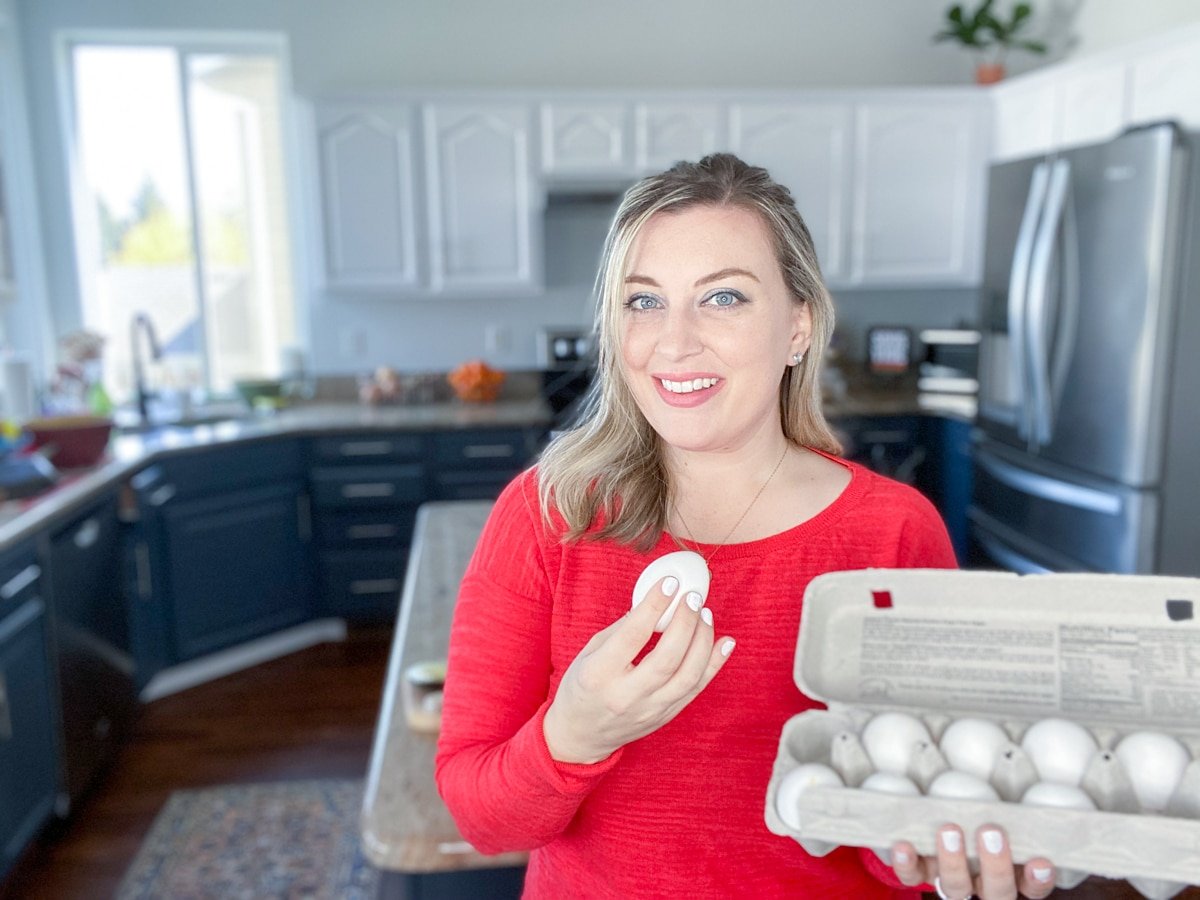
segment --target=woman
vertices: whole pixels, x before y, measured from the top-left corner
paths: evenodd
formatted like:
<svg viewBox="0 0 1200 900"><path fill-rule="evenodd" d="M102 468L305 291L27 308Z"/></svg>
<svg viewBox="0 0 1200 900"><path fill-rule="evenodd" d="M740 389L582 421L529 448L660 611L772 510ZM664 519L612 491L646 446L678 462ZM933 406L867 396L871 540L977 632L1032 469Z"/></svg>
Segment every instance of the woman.
<svg viewBox="0 0 1200 900"><path fill-rule="evenodd" d="M787 190L731 155L718 154L646 179L628 191L610 230L598 286L599 384L583 422L550 445L537 467L515 480L498 500L463 581L453 626L437 770L438 787L467 840L484 852L531 848L525 896L543 898L886 896L941 872L942 895L958 898L980 889L992 896L1046 896L1053 871L1043 860L1016 876L1002 834L990 828L981 883L972 884L958 828L949 825L937 859L919 859L909 843L894 847L895 873L869 852L843 847L820 859L766 830L762 810L782 725L791 715L820 705L799 693L791 678L801 600L808 580L825 571L870 567L951 567L955 561L944 527L929 503L913 490L844 461L821 412L817 372L834 323L831 297L822 283L811 239ZM672 577L660 580L631 612L631 589L648 562L683 547L700 552L712 573L707 601L688 592L658 639L653 629L681 588Z"/></svg>

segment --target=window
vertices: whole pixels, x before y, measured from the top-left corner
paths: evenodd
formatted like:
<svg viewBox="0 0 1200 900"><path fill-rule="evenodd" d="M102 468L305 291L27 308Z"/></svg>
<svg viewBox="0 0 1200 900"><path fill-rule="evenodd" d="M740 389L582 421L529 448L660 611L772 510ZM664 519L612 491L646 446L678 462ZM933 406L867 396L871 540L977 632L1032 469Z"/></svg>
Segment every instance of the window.
<svg viewBox="0 0 1200 900"><path fill-rule="evenodd" d="M131 323L139 312L150 318L162 350L161 360L149 370L150 388L228 393L236 379L277 375L282 348L296 342L297 310L293 287L281 116L283 64L279 49L199 50L177 46L75 42L70 45L76 168L76 241L85 326L106 336L104 382L117 401L133 395Z"/></svg>

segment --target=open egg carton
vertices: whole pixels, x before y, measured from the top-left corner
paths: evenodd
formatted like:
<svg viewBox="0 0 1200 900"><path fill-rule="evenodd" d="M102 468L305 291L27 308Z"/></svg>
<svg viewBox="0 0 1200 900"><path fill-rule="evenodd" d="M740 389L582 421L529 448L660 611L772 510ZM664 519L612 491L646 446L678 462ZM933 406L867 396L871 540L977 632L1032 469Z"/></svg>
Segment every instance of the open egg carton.
<svg viewBox="0 0 1200 900"><path fill-rule="evenodd" d="M909 840L921 854L934 855L936 827L954 821L970 836L983 823L1004 827L1017 863L1042 855L1056 863L1059 887L1072 888L1091 874L1127 880L1148 899L1163 900L1200 881L1200 578L1066 574L1022 576L990 572L871 569L828 574L812 581L805 595L794 673L799 689L829 706L794 716L785 724L766 798L765 819L771 832L795 838L810 854L822 856L841 844L872 848L884 859L895 840Z"/></svg>

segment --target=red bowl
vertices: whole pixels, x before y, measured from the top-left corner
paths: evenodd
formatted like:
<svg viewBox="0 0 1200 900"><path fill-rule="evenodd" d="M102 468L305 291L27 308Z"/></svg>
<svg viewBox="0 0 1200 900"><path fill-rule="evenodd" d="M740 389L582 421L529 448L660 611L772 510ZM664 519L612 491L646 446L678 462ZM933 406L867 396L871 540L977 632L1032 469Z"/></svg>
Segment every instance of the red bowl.
<svg viewBox="0 0 1200 900"><path fill-rule="evenodd" d="M31 420L23 426L34 438L30 449L42 449L46 457L57 467L61 469L91 466L101 459L107 447L113 425L111 418L91 416L65 416Z"/></svg>

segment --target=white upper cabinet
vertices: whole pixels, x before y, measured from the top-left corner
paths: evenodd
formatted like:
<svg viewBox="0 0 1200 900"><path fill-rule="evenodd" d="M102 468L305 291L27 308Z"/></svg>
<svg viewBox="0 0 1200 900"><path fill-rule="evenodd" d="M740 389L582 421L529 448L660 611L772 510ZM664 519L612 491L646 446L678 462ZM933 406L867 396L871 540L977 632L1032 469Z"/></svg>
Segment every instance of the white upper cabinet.
<svg viewBox="0 0 1200 900"><path fill-rule="evenodd" d="M1194 29L1175 44L1156 51L1139 54L1130 62L1129 101L1129 119L1136 124L1172 119L1179 121L1185 128L1193 130L1200 129L1200 29Z"/></svg>
<svg viewBox="0 0 1200 900"><path fill-rule="evenodd" d="M872 101L858 105L852 223L851 282L859 285L934 284L973 284L979 281L979 255L986 170L986 107L981 96L959 95L962 100L942 95Z"/></svg>
<svg viewBox="0 0 1200 900"><path fill-rule="evenodd" d="M633 175L630 104L618 101L585 101L554 101L541 104L541 151L542 173L548 176L584 176Z"/></svg>
<svg viewBox="0 0 1200 900"><path fill-rule="evenodd" d="M680 160L695 161L715 151L726 144L722 107L713 103L689 102L639 102L635 110L635 164L640 173L651 173L665 170Z"/></svg>
<svg viewBox="0 0 1200 900"><path fill-rule="evenodd" d="M418 210L413 109L407 104L355 104L336 103L319 105L315 113L320 159L320 181L324 229L325 275L328 288L410 288L418 285Z"/></svg>
<svg viewBox="0 0 1200 900"><path fill-rule="evenodd" d="M425 105L424 114L430 254L430 285L433 290L537 287L540 282L540 223L541 203L536 203L531 154L533 107L524 103L434 102Z"/></svg>
<svg viewBox="0 0 1200 900"><path fill-rule="evenodd" d="M1059 84L1059 147L1070 147L1109 140L1120 133L1125 124L1126 67L1119 64L1085 66L1067 73Z"/></svg>
<svg viewBox="0 0 1200 900"><path fill-rule="evenodd" d="M851 194L850 172L852 167L853 109L848 103L744 103L734 103L730 111L730 144L732 151L748 163L766 168L775 180L789 188L812 236L824 277L830 284L845 281L848 276L849 205Z"/></svg>
<svg viewBox="0 0 1200 900"><path fill-rule="evenodd" d="M1058 86L1052 79L1030 79L1001 84L992 90L994 108L991 158L998 162L1049 153L1058 143Z"/></svg>

